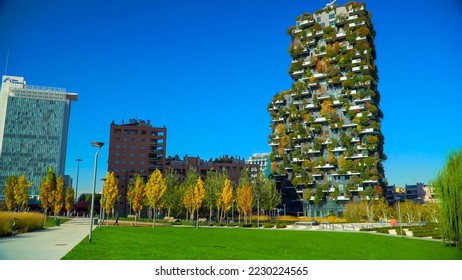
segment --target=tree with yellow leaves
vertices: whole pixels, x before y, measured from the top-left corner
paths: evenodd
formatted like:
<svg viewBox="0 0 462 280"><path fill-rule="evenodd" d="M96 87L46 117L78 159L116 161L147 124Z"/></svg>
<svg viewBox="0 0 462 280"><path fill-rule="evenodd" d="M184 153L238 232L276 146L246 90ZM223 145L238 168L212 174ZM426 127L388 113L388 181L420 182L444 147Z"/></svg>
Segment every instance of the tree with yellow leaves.
<svg viewBox="0 0 462 280"><path fill-rule="evenodd" d="M66 191L65 200L65 206L67 213L68 217L69 216L71 211L73 208L74 204L74 200L75 192L72 186L69 186Z"/></svg>
<svg viewBox="0 0 462 280"><path fill-rule="evenodd" d="M252 207L253 200L252 187L250 183L245 183L247 184L240 185L237 192L237 200L239 212L243 214L244 216L244 223L250 222L251 219Z"/></svg>
<svg viewBox="0 0 462 280"><path fill-rule="evenodd" d="M194 188L188 188L185 190L185 194L182 202L185 208L186 208L187 214L189 213L189 215L192 222L193 217L194 207L193 199L194 201Z"/></svg>
<svg viewBox="0 0 462 280"><path fill-rule="evenodd" d="M56 177L52 167L49 167L47 172L45 176L42 180L40 188L40 198L41 206L44 210L45 221L46 221L49 209L54 206L54 197L53 192L56 188Z"/></svg>
<svg viewBox="0 0 462 280"><path fill-rule="evenodd" d="M197 215L196 224L196 228L198 228L199 224L199 210L201 206L205 196L205 191L203 182L201 177L199 175L195 188L194 187L193 203L193 207L194 205L193 213L195 209Z"/></svg>
<svg viewBox="0 0 462 280"><path fill-rule="evenodd" d="M226 179L224 183L224 187L221 194L221 198L223 211L226 216L227 214L231 208L234 201L233 189L231 185L231 181L228 179Z"/></svg>
<svg viewBox="0 0 462 280"><path fill-rule="evenodd" d="M139 174L135 174L133 184L130 186L128 194L127 193L130 203L131 201L132 207L133 209L136 214L135 217L135 225L137 225L137 219L140 214L141 210L143 209L143 205L145 201L145 183L143 179Z"/></svg>
<svg viewBox="0 0 462 280"><path fill-rule="evenodd" d="M6 206L8 210L8 211L12 211L15 207L15 195L14 190L16 189L18 178L17 176L9 176L7 179L6 184L3 190L3 192L5 199Z"/></svg>
<svg viewBox="0 0 462 280"><path fill-rule="evenodd" d="M156 170L152 172L146 185L146 198L148 205L152 208L154 212L153 217L153 222L152 226L155 227L155 220L157 215L157 211L163 207L163 197L166 191L167 187L166 182L160 170L156 168Z"/></svg>
<svg viewBox="0 0 462 280"><path fill-rule="evenodd" d="M63 179L61 175L60 175L56 181L56 187L53 191L53 208L55 219L61 211L63 207L64 198L65 194L65 184Z"/></svg>
<svg viewBox="0 0 462 280"><path fill-rule="evenodd" d="M28 181L25 175L23 175L18 178L16 187L14 190L14 200L18 211L22 211L26 210L28 204L29 198L29 189L33 184L32 182Z"/></svg>
<svg viewBox="0 0 462 280"><path fill-rule="evenodd" d="M119 184L118 180L114 173L115 172L108 171L106 177L105 181L104 179L103 192L102 207L104 208L107 216L109 217L109 214L114 211L114 208L117 202L120 198L118 186ZM109 224L109 220L107 218L107 225ZM104 216L103 219L104 221Z"/></svg>

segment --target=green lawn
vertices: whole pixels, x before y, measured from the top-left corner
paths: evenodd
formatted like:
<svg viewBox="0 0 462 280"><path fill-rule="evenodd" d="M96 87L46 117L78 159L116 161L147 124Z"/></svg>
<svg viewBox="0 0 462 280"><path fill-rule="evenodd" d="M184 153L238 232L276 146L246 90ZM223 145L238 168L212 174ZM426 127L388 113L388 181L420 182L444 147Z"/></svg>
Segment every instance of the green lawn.
<svg viewBox="0 0 462 280"><path fill-rule="evenodd" d="M69 260L226 260L347 260L441 260L462 259L462 250L452 247L445 246L440 242L397 237L360 232L336 232L302 231L231 228L201 228L197 229L189 227L119 227L103 227L94 231L91 245L86 238L62 259Z"/></svg>

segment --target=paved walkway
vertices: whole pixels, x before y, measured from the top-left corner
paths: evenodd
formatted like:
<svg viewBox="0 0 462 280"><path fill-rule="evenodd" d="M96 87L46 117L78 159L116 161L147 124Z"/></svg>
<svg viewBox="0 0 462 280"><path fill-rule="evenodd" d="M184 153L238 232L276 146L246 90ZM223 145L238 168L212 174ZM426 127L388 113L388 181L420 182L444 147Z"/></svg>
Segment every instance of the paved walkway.
<svg viewBox="0 0 462 280"><path fill-rule="evenodd" d="M74 247L81 241L88 236L90 228L90 218L75 218L59 226L33 232L25 233L10 237L4 237L0 238L0 260L59 260L63 257Z"/></svg>

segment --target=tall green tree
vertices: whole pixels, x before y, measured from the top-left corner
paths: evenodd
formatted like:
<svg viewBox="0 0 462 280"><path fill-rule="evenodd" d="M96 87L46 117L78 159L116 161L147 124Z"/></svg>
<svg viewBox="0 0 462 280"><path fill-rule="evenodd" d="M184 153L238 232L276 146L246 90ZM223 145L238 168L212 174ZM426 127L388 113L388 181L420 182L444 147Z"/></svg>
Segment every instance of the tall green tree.
<svg viewBox="0 0 462 280"><path fill-rule="evenodd" d="M172 169L168 169L165 175L165 179L167 187L164 196L164 204L168 212L167 216L171 216L173 212L176 216L182 211L183 207L182 201L184 196L184 189L182 184L180 184L178 174Z"/></svg>
<svg viewBox="0 0 462 280"><path fill-rule="evenodd" d="M264 178L262 182L262 184L263 188L261 201L262 201L261 205L262 209L266 210L269 212L273 209L277 207L281 202L282 197L276 188L276 182L272 179Z"/></svg>
<svg viewBox="0 0 462 280"><path fill-rule="evenodd" d="M18 177L16 176L9 176L7 179L3 192L5 199L5 201L8 211L12 211L15 207L15 196L14 191L17 185Z"/></svg>
<svg viewBox="0 0 462 280"><path fill-rule="evenodd" d="M221 200L219 196L223 188L224 184L224 180L222 175L215 170L210 170L206 172L206 177L204 181L205 195L205 203L209 208L209 218L213 217L213 209L217 204L217 200ZM220 214L218 212L218 217ZM220 209L217 210L220 211Z"/></svg>
<svg viewBox="0 0 462 280"><path fill-rule="evenodd" d="M434 181L434 186L441 203L441 222L442 236L444 239L454 243L457 247L462 248L462 148L461 150L450 153L447 160L446 164L439 173L437 177Z"/></svg>
<svg viewBox="0 0 462 280"><path fill-rule="evenodd" d="M114 208L116 204L120 198L118 186L119 184L118 180L113 171L108 171L106 177L105 181L104 179L103 192L102 207L104 207L107 216L109 217L109 214L114 211ZM109 223L109 219L107 219L107 224Z"/></svg>
<svg viewBox="0 0 462 280"><path fill-rule="evenodd" d="M199 175L196 169L192 167L188 170L185 180L182 184L183 185L182 187L184 191L184 195L182 200L183 204L187 211L187 216L190 215L191 222L193 220L194 216L194 203L193 199L194 195L194 189L196 185Z"/></svg>
<svg viewBox="0 0 462 280"><path fill-rule="evenodd" d="M54 205L54 197L53 192L56 188L56 176L52 167L49 167L47 172L45 176L42 180L40 188L40 198L41 206L44 210L45 218L47 220L48 212Z"/></svg>
<svg viewBox="0 0 462 280"><path fill-rule="evenodd" d="M166 191L167 186L164 178L160 170L156 168L156 170L152 172L146 184L146 198L147 204L154 210L153 217L153 222L152 226L155 227L155 220L157 216L157 210L160 210L163 206L163 197Z"/></svg>

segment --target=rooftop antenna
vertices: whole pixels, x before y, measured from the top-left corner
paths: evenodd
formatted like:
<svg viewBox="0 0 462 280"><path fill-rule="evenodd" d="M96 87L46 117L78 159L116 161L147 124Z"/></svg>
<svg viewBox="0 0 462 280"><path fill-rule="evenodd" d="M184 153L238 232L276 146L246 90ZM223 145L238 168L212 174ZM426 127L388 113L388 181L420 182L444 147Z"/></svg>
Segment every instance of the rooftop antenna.
<svg viewBox="0 0 462 280"><path fill-rule="evenodd" d="M7 71L8 62L9 56L9 49L7 52L6 62L4 75L6 75Z"/></svg>
<svg viewBox="0 0 462 280"><path fill-rule="evenodd" d="M329 7L334 5L337 0L334 0L332 1L327 4L326 3L326 7Z"/></svg>

